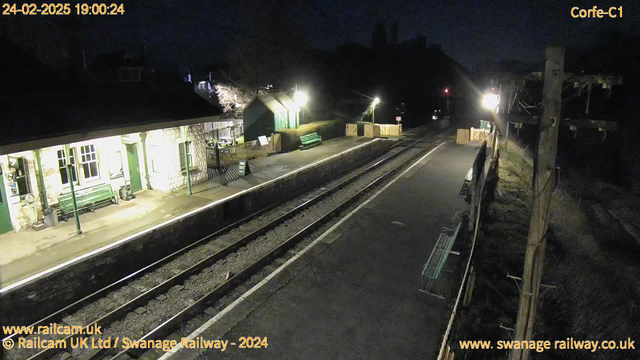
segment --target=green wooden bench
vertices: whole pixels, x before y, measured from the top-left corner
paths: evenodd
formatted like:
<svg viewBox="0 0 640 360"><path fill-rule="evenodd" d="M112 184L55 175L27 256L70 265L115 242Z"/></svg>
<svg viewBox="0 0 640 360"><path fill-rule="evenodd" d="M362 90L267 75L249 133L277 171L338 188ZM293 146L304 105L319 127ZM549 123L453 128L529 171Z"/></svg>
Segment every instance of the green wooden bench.
<svg viewBox="0 0 640 360"><path fill-rule="evenodd" d="M96 206L108 201L118 204L118 197L117 193L113 191L110 184L102 184L99 185L75 191L76 199L78 210L86 210L93 211ZM60 213L60 218L66 221L73 216L73 203L72 194L70 193L61 194L58 198L58 209Z"/></svg>
<svg viewBox="0 0 640 360"><path fill-rule="evenodd" d="M300 148L301 150L305 148L311 147L322 143L322 139L320 135L319 135L315 132L306 135L300 136L301 143Z"/></svg>
<svg viewBox="0 0 640 360"><path fill-rule="evenodd" d="M443 228L435 246L428 260L424 265L422 271L422 275L420 291L424 293L445 299L443 295L435 293L432 288L437 279L438 280L443 269L449 254L462 225L462 222L454 229Z"/></svg>

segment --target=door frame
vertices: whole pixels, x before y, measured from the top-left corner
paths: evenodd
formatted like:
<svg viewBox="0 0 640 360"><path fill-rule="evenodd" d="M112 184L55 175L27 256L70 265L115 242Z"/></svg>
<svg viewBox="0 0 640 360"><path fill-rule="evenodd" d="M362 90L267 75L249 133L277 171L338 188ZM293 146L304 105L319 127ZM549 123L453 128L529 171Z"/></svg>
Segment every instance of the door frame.
<svg viewBox="0 0 640 360"><path fill-rule="evenodd" d="M142 179L140 169L140 164L139 153L137 147L137 143L133 144L125 144L127 152L127 161L129 172L129 180L131 184L131 188L132 192L142 191ZM134 174L132 171L132 157L130 156L129 147L133 148L133 152L135 155L135 167L138 181L137 184L139 184L139 188L134 187L134 180L133 182Z"/></svg>
<svg viewBox="0 0 640 360"><path fill-rule="evenodd" d="M2 165L0 165L0 219L0 234L8 232L14 230L11 217L8 201L6 189L4 182L4 175ZM3 215L4 212L7 215Z"/></svg>

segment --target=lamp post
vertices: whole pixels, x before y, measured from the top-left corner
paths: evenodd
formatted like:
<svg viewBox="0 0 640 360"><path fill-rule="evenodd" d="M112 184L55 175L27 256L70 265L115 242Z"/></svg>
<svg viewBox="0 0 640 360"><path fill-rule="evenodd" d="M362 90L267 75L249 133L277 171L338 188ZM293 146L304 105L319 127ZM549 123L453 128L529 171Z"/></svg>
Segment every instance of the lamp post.
<svg viewBox="0 0 640 360"><path fill-rule="evenodd" d="M482 103L483 107L490 110L495 111L499 103L499 95L490 93L483 96Z"/></svg>
<svg viewBox="0 0 640 360"><path fill-rule="evenodd" d="M450 94L450 90L448 87L444 89L444 95L446 102L446 116L449 116L449 106Z"/></svg>
<svg viewBox="0 0 640 360"><path fill-rule="evenodd" d="M297 125L298 125L301 120L302 116L302 112L303 106L305 106L308 100L308 96L305 92L299 91L297 89L297 83L296 86L296 91L295 91L293 99L300 108L300 114Z"/></svg>
<svg viewBox="0 0 640 360"><path fill-rule="evenodd" d="M79 214L74 186L73 171L74 170L73 165L70 161L70 147L67 143L64 147L67 177L70 187L70 191L72 199L73 209L76 228L76 235L81 235L82 231L79 218Z"/></svg>
<svg viewBox="0 0 640 360"><path fill-rule="evenodd" d="M375 124L375 109L376 105L380 103L380 99L377 97L375 97L372 103L372 124Z"/></svg>

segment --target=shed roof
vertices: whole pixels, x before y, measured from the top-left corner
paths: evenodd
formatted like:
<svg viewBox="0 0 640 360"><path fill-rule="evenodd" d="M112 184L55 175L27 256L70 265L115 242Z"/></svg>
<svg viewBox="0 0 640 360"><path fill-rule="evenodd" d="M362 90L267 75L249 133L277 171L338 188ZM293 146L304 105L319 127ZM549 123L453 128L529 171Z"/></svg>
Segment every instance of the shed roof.
<svg viewBox="0 0 640 360"><path fill-rule="evenodd" d="M252 102L259 100L267 106L271 112L276 113L280 113L289 111L296 112L300 112L300 108L284 91L279 93L273 93L257 95Z"/></svg>
<svg viewBox="0 0 640 360"><path fill-rule="evenodd" d="M71 92L0 97L0 107L2 111L0 127L0 149L16 149L24 146L6 146L13 144L25 144L73 134L84 134L107 130L152 124L157 126L172 127L178 122L190 119L212 119L221 112L196 94L189 85L165 88L138 88L101 90L93 89L82 92Z"/></svg>

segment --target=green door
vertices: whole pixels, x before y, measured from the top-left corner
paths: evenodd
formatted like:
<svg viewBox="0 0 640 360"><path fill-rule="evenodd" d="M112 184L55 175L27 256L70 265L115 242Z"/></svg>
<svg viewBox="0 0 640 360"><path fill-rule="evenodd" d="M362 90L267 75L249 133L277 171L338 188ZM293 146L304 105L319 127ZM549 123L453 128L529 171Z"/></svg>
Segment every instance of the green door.
<svg viewBox="0 0 640 360"><path fill-rule="evenodd" d="M275 130L277 131L283 129L288 129L289 127L288 126L287 113L280 113L280 112L274 114L275 124Z"/></svg>
<svg viewBox="0 0 640 360"><path fill-rule="evenodd" d="M136 144L127 144L126 147L127 149L128 165L130 176L131 187L133 192L142 190L141 177L140 178L139 162Z"/></svg>
<svg viewBox="0 0 640 360"><path fill-rule="evenodd" d="M11 221L7 200L6 194L5 192L4 181L1 168L0 171L0 233L3 233L14 230Z"/></svg>

